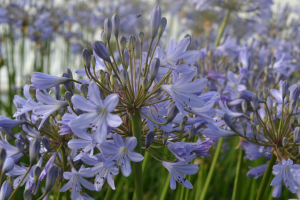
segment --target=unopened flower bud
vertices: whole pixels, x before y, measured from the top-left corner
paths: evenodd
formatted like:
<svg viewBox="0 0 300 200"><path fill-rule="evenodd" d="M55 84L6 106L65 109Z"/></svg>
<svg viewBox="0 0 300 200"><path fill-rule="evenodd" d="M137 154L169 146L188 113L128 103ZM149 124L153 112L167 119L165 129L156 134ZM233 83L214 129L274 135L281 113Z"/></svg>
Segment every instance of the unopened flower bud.
<svg viewBox="0 0 300 200"><path fill-rule="evenodd" d="M263 118L263 123L267 124L266 123L268 122L269 118L270 117L266 116Z"/></svg>
<svg viewBox="0 0 300 200"><path fill-rule="evenodd" d="M141 80L141 86L144 92L147 88L149 83L147 78L146 77L142 77Z"/></svg>
<svg viewBox="0 0 300 200"><path fill-rule="evenodd" d="M36 165L33 171L33 175L35 183L37 183L39 178L42 171L41 167Z"/></svg>
<svg viewBox="0 0 300 200"><path fill-rule="evenodd" d="M106 35L107 40L109 41L111 36L112 28L112 21L108 18L107 17L104 21L104 31Z"/></svg>
<svg viewBox="0 0 300 200"><path fill-rule="evenodd" d="M81 95L85 97L86 98L87 98L88 92L88 85L86 84L82 84L80 87L80 89Z"/></svg>
<svg viewBox="0 0 300 200"><path fill-rule="evenodd" d="M187 122L188 120L187 116L184 116L181 122L180 123L180 133L183 133Z"/></svg>
<svg viewBox="0 0 300 200"><path fill-rule="evenodd" d="M31 140L30 143L29 148L29 152L30 164L34 164L36 162L39 155L40 149L40 141L37 139L35 138Z"/></svg>
<svg viewBox="0 0 300 200"><path fill-rule="evenodd" d="M150 68L150 74L149 79L151 83L156 77L157 76L160 65L160 61L159 58L154 58L151 63Z"/></svg>
<svg viewBox="0 0 300 200"><path fill-rule="evenodd" d="M247 90L242 90L244 91L240 92L241 97L249 101L252 101L252 96L255 95L251 92ZM258 102L260 103L264 103L264 100L258 97L256 98L258 98Z"/></svg>
<svg viewBox="0 0 300 200"><path fill-rule="evenodd" d="M242 102L241 106L244 114L246 114L247 110L247 102L246 101L242 101Z"/></svg>
<svg viewBox="0 0 300 200"><path fill-rule="evenodd" d="M126 45L126 41L127 41L125 37L123 35L120 39L119 44L120 42L120 46L121 52L124 52Z"/></svg>
<svg viewBox="0 0 300 200"><path fill-rule="evenodd" d="M138 35L139 42L142 43L143 43L144 39L144 32L140 31Z"/></svg>
<svg viewBox="0 0 300 200"><path fill-rule="evenodd" d="M285 137L283 137L282 142L282 146L285 147L286 147L286 146L288 143L288 139Z"/></svg>
<svg viewBox="0 0 300 200"><path fill-rule="evenodd" d="M164 143L165 145L169 137L170 133L168 132L164 132L163 134L164 136L163 141L164 139Z"/></svg>
<svg viewBox="0 0 300 200"><path fill-rule="evenodd" d="M193 125L191 125L188 131L187 130L188 134L189 141L191 141L194 137L196 133L195 126Z"/></svg>
<svg viewBox="0 0 300 200"><path fill-rule="evenodd" d="M106 48L108 41L106 35L104 31L102 31L101 36L101 40Z"/></svg>
<svg viewBox="0 0 300 200"><path fill-rule="evenodd" d="M269 88L264 88L263 92L263 96L265 100L267 99L270 93L270 92Z"/></svg>
<svg viewBox="0 0 300 200"><path fill-rule="evenodd" d="M2 173L6 173L11 171L14 167L14 159L10 157L6 158L3 164L2 171Z"/></svg>
<svg viewBox="0 0 300 200"><path fill-rule="evenodd" d="M54 184L55 184L58 173L58 169L57 166L53 165L52 165L49 170L48 173L46 180L46 184L45 189L48 193L52 188Z"/></svg>
<svg viewBox="0 0 300 200"><path fill-rule="evenodd" d="M127 70L129 65L130 59L130 57L128 51L125 51L124 54L124 60L125 66L123 66L125 70L126 69Z"/></svg>
<svg viewBox="0 0 300 200"><path fill-rule="evenodd" d="M93 68L94 69L95 69L96 63L96 59L94 55L91 55L91 64Z"/></svg>
<svg viewBox="0 0 300 200"><path fill-rule="evenodd" d="M101 69L99 70L98 71L98 75L101 81L104 81L105 79L105 72Z"/></svg>
<svg viewBox="0 0 300 200"><path fill-rule="evenodd" d="M283 112L287 115L289 114L289 107L288 109L289 105L289 102L286 107L283 108Z"/></svg>
<svg viewBox="0 0 300 200"><path fill-rule="evenodd" d="M122 71L121 69L120 75L120 79L123 87L126 88L127 87L128 75L127 71L123 69Z"/></svg>
<svg viewBox="0 0 300 200"><path fill-rule="evenodd" d="M116 82L116 77L113 73L110 77L110 82L112 87L114 88L114 86Z"/></svg>
<svg viewBox="0 0 300 200"><path fill-rule="evenodd" d="M23 194L23 199L26 200L32 200L33 194L32 196L31 190L27 189L26 189Z"/></svg>
<svg viewBox="0 0 300 200"><path fill-rule="evenodd" d="M253 122L254 120L254 112L251 112L250 114L250 118Z"/></svg>
<svg viewBox="0 0 300 200"><path fill-rule="evenodd" d="M60 166L60 168L58 168L58 178L59 182L62 182L63 180L63 170Z"/></svg>
<svg viewBox="0 0 300 200"><path fill-rule="evenodd" d="M290 94L290 99L296 101L298 100L300 92L299 93L299 88L297 85L297 88L296 86Z"/></svg>
<svg viewBox="0 0 300 200"><path fill-rule="evenodd" d="M73 104L71 100L72 96L72 93L70 91L66 91L65 95L65 99L67 103L68 103L70 107L73 107Z"/></svg>
<svg viewBox="0 0 300 200"><path fill-rule="evenodd" d="M171 103L168 108L167 117L167 121L168 123L173 121L173 120L177 115L179 111L175 103Z"/></svg>
<svg viewBox="0 0 300 200"><path fill-rule="evenodd" d="M6 180L9 185L13 188L14 180L13 176L9 176L11 175L7 176L7 179Z"/></svg>
<svg viewBox="0 0 300 200"><path fill-rule="evenodd" d="M290 100L290 93L289 89L286 93L286 97L285 98L288 103Z"/></svg>
<svg viewBox="0 0 300 200"><path fill-rule="evenodd" d="M111 62L109 54L107 49L103 43L104 42L98 41L97 41L93 43L92 46L94 50L94 51L99 57L105 61L110 63Z"/></svg>
<svg viewBox="0 0 300 200"><path fill-rule="evenodd" d="M265 155L264 156L266 161L269 161L271 159L272 155L273 154L269 152L265 152Z"/></svg>
<svg viewBox="0 0 300 200"><path fill-rule="evenodd" d="M156 37L158 30L160 26L161 18L161 10L159 6L156 6L153 10L151 14L150 23L150 36L153 40Z"/></svg>
<svg viewBox="0 0 300 200"><path fill-rule="evenodd" d="M1 169L6 158L6 150L2 148L0 148L0 167Z"/></svg>
<svg viewBox="0 0 300 200"><path fill-rule="evenodd" d="M253 109L255 111L257 111L259 108L259 104L258 99L256 95L253 95L252 98L252 103L251 101Z"/></svg>
<svg viewBox="0 0 300 200"><path fill-rule="evenodd" d="M247 123L243 121L241 124L241 126L243 130L244 136L246 136L247 128Z"/></svg>
<svg viewBox="0 0 300 200"><path fill-rule="evenodd" d="M289 90L288 89L289 85L288 85L287 81L284 81L282 85L282 99L284 99L286 97L287 93Z"/></svg>
<svg viewBox="0 0 300 200"><path fill-rule="evenodd" d="M112 30L115 37L118 37L119 34L120 20L119 16L116 14L115 13L112 17Z"/></svg>
<svg viewBox="0 0 300 200"><path fill-rule="evenodd" d="M136 41L136 37L134 35L130 35L129 40L130 49L134 49L135 47Z"/></svg>
<svg viewBox="0 0 300 200"><path fill-rule="evenodd" d="M255 124L251 124L251 129L252 133L254 136L255 139L258 133L256 127L256 125Z"/></svg>
<svg viewBox="0 0 300 200"><path fill-rule="evenodd" d="M227 126L230 127L231 130L235 130L234 126L230 117L228 114L224 114L223 118Z"/></svg>
<svg viewBox="0 0 300 200"><path fill-rule="evenodd" d="M292 100L291 101L289 104L289 114L292 114L296 106L296 101Z"/></svg>
<svg viewBox="0 0 300 200"><path fill-rule="evenodd" d="M145 147L148 148L152 143L154 139L154 135L152 131L151 131L146 135L145 142Z"/></svg>
<svg viewBox="0 0 300 200"><path fill-rule="evenodd" d="M158 32L158 37L162 37L161 36L163 33L166 27L167 24L167 20L164 16L163 18L162 16L161 21Z"/></svg>
<svg viewBox="0 0 300 200"><path fill-rule="evenodd" d="M256 125L257 132L259 133L261 128L261 126L260 125Z"/></svg>
<svg viewBox="0 0 300 200"><path fill-rule="evenodd" d="M293 134L293 142L296 143L300 140L299 139L300 127L296 127Z"/></svg>
<svg viewBox="0 0 300 200"><path fill-rule="evenodd" d="M43 146L48 150L46 151L51 151L51 149L48 137L46 135L42 137L42 142Z"/></svg>
<svg viewBox="0 0 300 200"><path fill-rule="evenodd" d="M81 56L82 64L83 62L84 66L89 68L91 63L91 54L89 50L88 49L84 49Z"/></svg>
<svg viewBox="0 0 300 200"><path fill-rule="evenodd" d="M7 200L9 197L11 193L11 187L6 180L2 185L0 192L0 199L3 200Z"/></svg>
<svg viewBox="0 0 300 200"><path fill-rule="evenodd" d="M267 106L270 113L271 114L272 114L273 108L273 101L271 97L267 97Z"/></svg>

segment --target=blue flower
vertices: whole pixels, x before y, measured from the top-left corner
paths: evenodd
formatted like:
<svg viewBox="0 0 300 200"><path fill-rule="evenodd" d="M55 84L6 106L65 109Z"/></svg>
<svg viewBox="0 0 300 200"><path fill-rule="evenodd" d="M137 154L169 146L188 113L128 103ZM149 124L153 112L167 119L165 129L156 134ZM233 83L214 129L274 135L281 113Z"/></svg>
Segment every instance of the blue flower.
<svg viewBox="0 0 300 200"><path fill-rule="evenodd" d="M183 174L190 175L196 174L199 169L200 168L196 165L194 164L185 164L187 163L194 159L196 155L191 155L185 159L186 163L179 161L175 163L174 163L163 161L162 164L169 172L171 175L170 184L170 188L173 190L177 189L176 188L176 181L185 187L192 190L193 186L183 175Z"/></svg>
<svg viewBox="0 0 300 200"><path fill-rule="evenodd" d="M109 168L115 165L121 167L121 171L124 176L128 177L131 173L131 167L130 160L134 162L140 162L145 158L140 154L132 151L136 148L137 144L137 139L134 137L130 137L126 139L125 144L123 140L123 138L119 135L114 133L113 138L114 144L107 142L100 144L100 148L103 153L110 156L104 161L104 165L102 165L106 168Z"/></svg>
<svg viewBox="0 0 300 200"><path fill-rule="evenodd" d="M97 143L101 143L105 142L107 135L107 124L111 127L119 127L122 123L122 119L118 115L110 114L116 107L118 103L119 99L118 95L114 94L110 94L105 98L104 103L101 99L100 95L100 91L96 83L92 82L89 87L88 94L89 100L84 97L80 95L74 95L72 98L72 102L75 107L83 111L88 112L83 114L70 121L69 126L72 128L84 129L85 128L92 127L94 130L94 138Z"/></svg>
<svg viewBox="0 0 300 200"><path fill-rule="evenodd" d="M257 167L248 167L251 169L247 172L246 176L250 178L255 177L256 180L259 177L266 171L268 164L264 164L262 165L261 165Z"/></svg>
<svg viewBox="0 0 300 200"><path fill-rule="evenodd" d="M61 84L64 84L70 81L72 79L65 77L59 77L43 73L39 72L35 72L31 74L33 75L32 76L31 80L32 84L31 87L35 89L39 89L41 90L48 89Z"/></svg>

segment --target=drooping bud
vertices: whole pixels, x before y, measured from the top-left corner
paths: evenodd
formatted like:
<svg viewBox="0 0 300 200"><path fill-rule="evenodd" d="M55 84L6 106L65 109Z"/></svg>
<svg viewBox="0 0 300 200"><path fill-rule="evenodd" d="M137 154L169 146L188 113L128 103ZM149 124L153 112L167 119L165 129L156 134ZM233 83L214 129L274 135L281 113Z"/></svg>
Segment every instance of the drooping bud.
<svg viewBox="0 0 300 200"><path fill-rule="evenodd" d="M270 92L269 88L264 88L263 93L264 100L266 100L268 97L270 93Z"/></svg>
<svg viewBox="0 0 300 200"><path fill-rule="evenodd" d="M109 54L107 49L104 44L100 41L97 41L93 43L92 46L94 51L99 57L105 61L110 63L111 62Z"/></svg>
<svg viewBox="0 0 300 200"><path fill-rule="evenodd" d="M299 93L299 88L297 85L297 88L296 86L290 94L290 99L296 101L298 100L300 92Z"/></svg>
<svg viewBox="0 0 300 200"><path fill-rule="evenodd" d="M73 107L73 104L71 100L72 96L72 93L68 91L66 91L65 95L65 99L67 103L68 103L70 107Z"/></svg>
<svg viewBox="0 0 300 200"><path fill-rule="evenodd" d="M188 137L189 141L193 139L196 133L195 126L193 125L192 124L187 132L188 132Z"/></svg>
<svg viewBox="0 0 300 200"><path fill-rule="evenodd" d="M255 111L257 111L259 108L259 104L258 99L256 95L253 95L252 98L252 103L251 101L253 109Z"/></svg>
<svg viewBox="0 0 300 200"><path fill-rule="evenodd" d="M9 197L11 193L11 187L6 180L2 185L0 192L0 199L3 200L7 200Z"/></svg>
<svg viewBox="0 0 300 200"><path fill-rule="evenodd" d="M33 171L33 175L35 183L37 183L39 178L42 171L41 167L39 166L35 166L34 170Z"/></svg>
<svg viewBox="0 0 300 200"><path fill-rule="evenodd" d="M54 91L55 99L58 100L61 98L60 95L60 85L58 85L54 87Z"/></svg>
<svg viewBox="0 0 300 200"><path fill-rule="evenodd" d="M120 42L120 46L121 52L124 52L126 45L126 39L123 35L120 39L119 44Z"/></svg>
<svg viewBox="0 0 300 200"><path fill-rule="evenodd" d="M171 103L170 104L168 108L167 117L167 121L168 123L173 121L174 117L175 118L179 111L175 103L173 102Z"/></svg>
<svg viewBox="0 0 300 200"><path fill-rule="evenodd" d="M243 101L241 105L242 109L244 114L246 114L247 110L247 102L245 101Z"/></svg>
<svg viewBox="0 0 300 200"><path fill-rule="evenodd" d="M115 37L118 37L119 34L120 20L119 16L116 14L115 13L112 17L112 30Z"/></svg>
<svg viewBox="0 0 300 200"><path fill-rule="evenodd" d="M143 43L144 39L144 32L140 31L138 35L139 42L142 43Z"/></svg>
<svg viewBox="0 0 300 200"><path fill-rule="evenodd" d="M154 135L152 131L151 131L146 135L145 142L145 146L146 148L150 147L150 146L152 143L154 139Z"/></svg>
<svg viewBox="0 0 300 200"><path fill-rule="evenodd" d="M30 164L34 164L37 160L40 150L40 141L37 139L35 138L30 141L29 152Z"/></svg>
<svg viewBox="0 0 300 200"><path fill-rule="evenodd" d="M150 74L149 79L151 83L156 77L157 76L160 65L160 59L158 58L154 58L151 63L150 68Z"/></svg>
<svg viewBox="0 0 300 200"><path fill-rule="evenodd" d="M287 93L288 90L289 92L288 88L289 86L287 82L288 81L284 81L282 85L282 99L284 99L286 97Z"/></svg>
<svg viewBox="0 0 300 200"><path fill-rule="evenodd" d="M254 136L255 139L257 135L258 134L257 129L255 124L251 124L251 130Z"/></svg>
<svg viewBox="0 0 300 200"><path fill-rule="evenodd" d="M121 70L120 75L120 79L123 86L124 87L126 88L127 87L128 75L127 70L123 70L125 69Z"/></svg>
<svg viewBox="0 0 300 200"><path fill-rule="evenodd" d="M128 51L125 51L124 54L124 60L125 66L123 66L125 70L127 70L129 65L130 59L130 57Z"/></svg>
<svg viewBox="0 0 300 200"><path fill-rule="evenodd" d="M5 159L2 169L2 173L6 173L11 171L14 167L14 159L10 157L9 157Z"/></svg>
<svg viewBox="0 0 300 200"><path fill-rule="evenodd" d="M150 36L153 40L156 37L158 30L160 26L161 18L161 10L159 6L156 6L152 11L150 21Z"/></svg>
<svg viewBox="0 0 300 200"><path fill-rule="evenodd" d="M52 188L54 184L55 184L58 173L58 169L57 166L53 165L52 165L49 170L48 173L46 180L46 184L45 189L48 193Z"/></svg>
<svg viewBox="0 0 300 200"><path fill-rule="evenodd" d="M82 62L84 65L84 66L89 68L91 63L91 54L89 50L85 48L82 53L81 58Z"/></svg>
<svg viewBox="0 0 300 200"><path fill-rule="evenodd" d="M104 31L102 31L101 36L101 40L106 48L108 41L106 35Z"/></svg>
<svg viewBox="0 0 300 200"><path fill-rule="evenodd" d="M26 189L23 194L23 199L26 200L32 200L33 194L32 196L31 190L27 189Z"/></svg>
<svg viewBox="0 0 300 200"><path fill-rule="evenodd" d="M243 130L244 136L246 136L247 128L247 123L243 121L241 124Z"/></svg>
<svg viewBox="0 0 300 200"><path fill-rule="evenodd" d="M161 20L160 26L158 32L158 37L162 37L161 36L163 33L166 27L167 23L167 19L164 17L162 17Z"/></svg>
<svg viewBox="0 0 300 200"><path fill-rule="evenodd" d="M227 126L231 128L230 129L234 131L235 129L231 119L229 115L228 114L224 114L223 118Z"/></svg>
<svg viewBox="0 0 300 200"><path fill-rule="evenodd" d="M60 168L58 168L58 178L59 182L62 182L63 180L63 170L60 166Z"/></svg>
<svg viewBox="0 0 300 200"><path fill-rule="evenodd" d="M0 148L0 168L2 169L3 164L6 158L6 150L2 148Z"/></svg>
<svg viewBox="0 0 300 200"><path fill-rule="evenodd" d="M188 121L188 117L186 116L185 115L180 123L180 133L183 133L187 122Z"/></svg>
<svg viewBox="0 0 300 200"><path fill-rule="evenodd" d="M288 139L285 137L283 137L282 142L282 146L285 147L286 147L286 146L288 143Z"/></svg>
<svg viewBox="0 0 300 200"><path fill-rule="evenodd" d="M270 113L271 115L273 111L273 101L271 97L267 97L267 106Z"/></svg>
<svg viewBox="0 0 300 200"><path fill-rule="evenodd" d="M144 92L147 88L149 83L147 78L146 77L142 77L141 80L141 86Z"/></svg>
<svg viewBox="0 0 300 200"><path fill-rule="evenodd" d="M293 134L293 142L296 143L300 140L299 139L300 127L296 127Z"/></svg>
<svg viewBox="0 0 300 200"><path fill-rule="evenodd" d="M11 175L7 176L7 181L6 179L7 183L12 187L10 188L13 188L14 180L13 176L9 176Z"/></svg>
<svg viewBox="0 0 300 200"><path fill-rule="evenodd" d="M107 17L104 21L104 31L106 35L107 40L109 41L111 36L112 28L112 21L108 18Z"/></svg>
<svg viewBox="0 0 300 200"><path fill-rule="evenodd" d="M82 84L80 87L80 89L81 95L85 97L86 98L87 98L88 92L88 85L86 84Z"/></svg>
<svg viewBox="0 0 300 200"><path fill-rule="evenodd" d="M165 145L169 137L170 133L168 132L164 132L163 134L164 136L163 141L164 139L164 143Z"/></svg>

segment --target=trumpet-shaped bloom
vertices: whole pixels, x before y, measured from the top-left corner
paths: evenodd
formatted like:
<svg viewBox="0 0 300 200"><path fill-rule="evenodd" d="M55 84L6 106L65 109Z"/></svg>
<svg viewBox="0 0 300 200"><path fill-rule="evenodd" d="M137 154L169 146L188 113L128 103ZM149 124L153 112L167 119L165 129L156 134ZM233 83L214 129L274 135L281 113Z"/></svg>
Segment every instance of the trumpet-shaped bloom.
<svg viewBox="0 0 300 200"><path fill-rule="evenodd" d="M86 128L91 127L94 129L94 138L97 143L101 143L105 142L107 135L107 124L111 127L116 127L121 126L122 122L121 118L117 115L111 114L111 113L116 107L118 103L119 99L118 95L112 94L107 96L104 101L101 100L100 91L96 83L92 82L89 87L88 94L89 100L84 97L80 95L74 95L72 98L72 102L75 107L83 111L88 112L83 114L70 121L69 127L74 128L82 129Z"/></svg>
<svg viewBox="0 0 300 200"><path fill-rule="evenodd" d="M78 172L73 166L71 172L64 172L64 174L63 175L66 180L70 180L61 188L60 192L63 192L67 191L72 185L71 198L73 199L77 199L79 196L82 189L81 185L90 190L93 191L95 190L94 185L90 182L84 179L83 177L87 178L92 177L95 175L86 170L83 169L86 169L82 166Z"/></svg>
<svg viewBox="0 0 300 200"><path fill-rule="evenodd" d="M191 189L193 188L193 186L183 175L183 174L187 175L191 175L196 174L199 169L199 168L197 165L193 164L185 164L187 163L194 159L196 155L192 155L185 159L186 163L179 161L175 163L174 163L163 161L162 164L169 172L171 175L170 184L170 188L173 190L177 189L176 188L176 181L186 188Z"/></svg>
<svg viewBox="0 0 300 200"><path fill-rule="evenodd" d="M41 90L48 89L61 84L64 84L70 81L72 79L65 77L59 77L43 73L39 72L35 72L31 74L33 75L32 76L31 80L32 84L31 87L35 89L39 89Z"/></svg>
<svg viewBox="0 0 300 200"><path fill-rule="evenodd" d="M293 161L289 159L287 160L283 159L282 162L282 164L279 163L273 166L273 171L276 175L277 174L273 179L270 185L272 186L276 186L280 184L283 181L285 185L292 193L296 193L297 192L295 188L298 187L298 186L292 175L291 170L292 169L300 169L300 165L296 164L293 164Z"/></svg>
<svg viewBox="0 0 300 200"><path fill-rule="evenodd" d="M114 144L107 142L101 144L100 147L101 151L110 156L105 161L103 166L106 168L111 168L111 167L116 165L120 167L121 167L121 171L124 176L128 177L131 173L131 167L130 160L134 162L140 162L145 158L140 154L132 151L136 148L137 144L137 139L134 137L130 137L126 139L125 144L121 136L117 134L113 135Z"/></svg>

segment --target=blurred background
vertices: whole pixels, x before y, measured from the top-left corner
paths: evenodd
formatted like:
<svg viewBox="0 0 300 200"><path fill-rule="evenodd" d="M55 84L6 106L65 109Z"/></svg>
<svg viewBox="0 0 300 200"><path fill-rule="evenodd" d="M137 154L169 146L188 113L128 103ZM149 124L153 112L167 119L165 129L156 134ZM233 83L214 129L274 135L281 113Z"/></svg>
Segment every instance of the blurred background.
<svg viewBox="0 0 300 200"><path fill-rule="evenodd" d="M159 46L165 48L171 38L181 39L187 34L192 35L192 42L189 48L199 50L208 48L213 45L219 28L228 9L232 9L224 34L224 38L234 38L236 44L242 43L247 44L256 39L262 40L272 38L280 42L289 40L289 36L299 27L299 0L226 0L222 1L212 0L159 0L155 1L141 0L91 0L87 1L73 0L26 0L14 1L0 0L0 114L10 117L14 114L13 97L17 94L22 95L23 86L30 83L30 76L32 72L37 71L59 76L68 68L72 70L74 77L78 78L74 71L83 67L79 58L83 48L91 48L91 43L96 40L100 40L104 19L116 13L121 17L121 32L127 39L130 34L136 34L140 31L148 32L149 16L153 7L157 5L161 5L162 15L168 19L167 27ZM240 138L229 138L223 144L220 158L216 166L216 172L213 176L211 185L208 189L208 200L223 199L231 199L231 195L235 176L236 161L238 153L233 147L237 146ZM147 168L151 169L145 174L144 181L146 199L175 199L179 197L181 186L175 191L169 190L167 172L159 164L148 159ZM254 199L262 178L250 179L246 177L249 165L258 166L264 163L264 157L253 162L246 160L242 165L242 189L239 193L239 199ZM192 197L199 197L209 171L211 163L211 158L195 159L200 168L198 175L188 177L194 185L194 189L186 195ZM123 185L117 189L114 199L131 199L133 190L133 177L123 177L117 184ZM107 189L107 184L102 191L91 195L96 199L102 199ZM284 187L281 199L296 197ZM267 199L272 199L272 188L268 187ZM22 193L20 193L15 199L22 198ZM221 45L226 40L221 39ZM226 6L221 2L227 2ZM209 154L214 155L213 151Z"/></svg>

